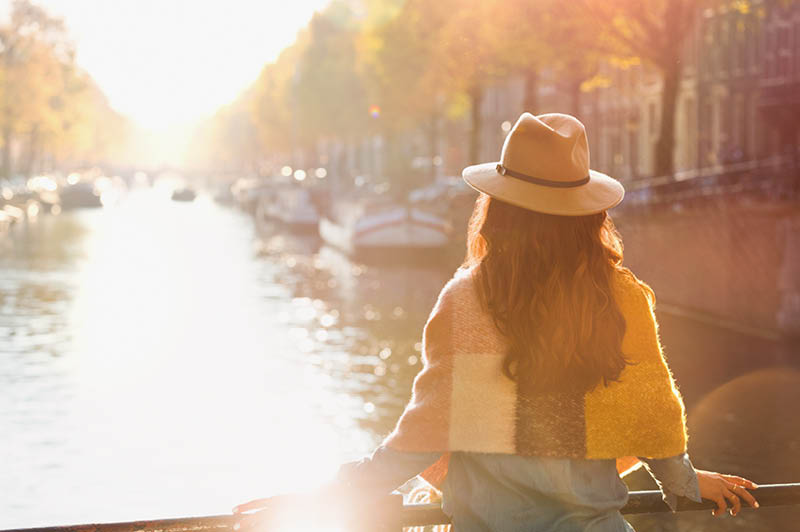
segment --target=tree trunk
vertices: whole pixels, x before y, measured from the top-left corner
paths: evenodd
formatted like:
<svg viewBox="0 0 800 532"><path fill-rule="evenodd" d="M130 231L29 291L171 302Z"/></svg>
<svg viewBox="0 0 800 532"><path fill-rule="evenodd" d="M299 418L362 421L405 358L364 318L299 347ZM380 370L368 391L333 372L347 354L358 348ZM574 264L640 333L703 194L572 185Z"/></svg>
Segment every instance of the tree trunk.
<svg viewBox="0 0 800 532"><path fill-rule="evenodd" d="M2 156L2 177L9 179L11 176L12 171L11 166L11 154L12 132L10 126L3 127L2 136L3 143Z"/></svg>
<svg viewBox="0 0 800 532"><path fill-rule="evenodd" d="M430 161L429 177L433 181L437 176L437 167L435 163L437 157L439 157L439 120L438 113L432 112L430 117L430 121L428 135Z"/></svg>
<svg viewBox="0 0 800 532"><path fill-rule="evenodd" d="M537 69L533 68L527 71L525 76L524 99L524 110L536 115L539 107L539 97L538 93L539 87L539 73Z"/></svg>
<svg viewBox="0 0 800 532"><path fill-rule="evenodd" d="M581 89L580 89L582 82L581 80L575 80L570 87L570 103L571 113L576 117L580 117L581 93Z"/></svg>
<svg viewBox="0 0 800 532"><path fill-rule="evenodd" d="M681 69L680 64L677 60L666 65L663 71L663 87L661 97L661 119L659 137L655 146L655 175L662 176L674 174L675 123L678 92L681 78Z"/></svg>
<svg viewBox="0 0 800 532"><path fill-rule="evenodd" d="M480 149L482 122L481 105L483 98L483 88L477 84L470 89L468 93L471 105L471 126L469 142L469 149L468 156L470 165L480 163Z"/></svg>
<svg viewBox="0 0 800 532"><path fill-rule="evenodd" d="M31 128L29 135L27 151L26 157L22 167L23 174L27 176L33 175L34 171L34 166L36 162L38 150L39 138L38 131L39 133L39 124L34 124Z"/></svg>
<svg viewBox="0 0 800 532"><path fill-rule="evenodd" d="M580 118L581 91L580 88L583 81L580 77L567 76L560 86L566 94L567 101L566 102L567 107L566 112L576 117Z"/></svg>
<svg viewBox="0 0 800 532"><path fill-rule="evenodd" d="M405 161L402 156L399 148L400 140L394 130L389 127L385 127L382 134L384 158L385 163L381 177L389 179L394 189L402 188L406 184L404 183L408 178L404 166Z"/></svg>
<svg viewBox="0 0 800 532"><path fill-rule="evenodd" d="M669 41L668 35L672 37L672 42L667 44L658 56L658 62L663 75L663 85L661 97L661 119L659 135L655 148L655 175L660 176L673 175L674 169L675 125L677 101L682 72L681 59L683 45L686 41L691 31L691 24L686 23L684 9L690 9L691 4L674 1L666 3L664 15L664 41Z"/></svg>

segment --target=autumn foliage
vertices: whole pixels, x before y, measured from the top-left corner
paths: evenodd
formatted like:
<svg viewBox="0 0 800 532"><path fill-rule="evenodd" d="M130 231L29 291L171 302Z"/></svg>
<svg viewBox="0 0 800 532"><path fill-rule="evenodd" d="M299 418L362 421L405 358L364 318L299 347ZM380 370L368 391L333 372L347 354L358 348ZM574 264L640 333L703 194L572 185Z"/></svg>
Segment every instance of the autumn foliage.
<svg viewBox="0 0 800 532"><path fill-rule="evenodd" d="M89 75L76 65L74 49L63 23L27 0L14 0L8 21L0 26L0 177L25 176L66 165L89 165L105 162L118 156L128 129L127 121L111 109L104 95Z"/></svg>

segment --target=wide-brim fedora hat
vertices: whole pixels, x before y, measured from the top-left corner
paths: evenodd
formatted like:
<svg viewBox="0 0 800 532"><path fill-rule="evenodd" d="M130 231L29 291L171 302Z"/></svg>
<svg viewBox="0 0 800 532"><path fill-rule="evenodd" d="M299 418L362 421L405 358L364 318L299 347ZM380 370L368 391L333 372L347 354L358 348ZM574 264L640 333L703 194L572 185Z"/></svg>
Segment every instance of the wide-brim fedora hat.
<svg viewBox="0 0 800 532"><path fill-rule="evenodd" d="M463 170L462 177L471 187L494 198L523 208L548 214L574 216L595 214L611 208L620 203L624 196L624 187L617 180L603 173L590 169L589 148L584 125L575 117L565 114L554 113L535 116L527 112L522 114L507 136L502 149L500 161L469 166Z"/></svg>

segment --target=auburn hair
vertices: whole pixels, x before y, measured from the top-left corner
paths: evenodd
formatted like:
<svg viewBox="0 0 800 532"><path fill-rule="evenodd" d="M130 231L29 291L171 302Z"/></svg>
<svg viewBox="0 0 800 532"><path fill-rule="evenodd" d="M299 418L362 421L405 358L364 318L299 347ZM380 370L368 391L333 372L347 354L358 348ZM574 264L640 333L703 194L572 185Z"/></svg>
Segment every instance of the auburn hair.
<svg viewBox="0 0 800 532"><path fill-rule="evenodd" d="M612 294L612 276L618 273L633 276L630 271L622 266L623 252L622 240L607 212L583 216L559 216L530 211L480 194L469 222L466 256L463 267L474 267L473 277L483 308L490 313L497 328L509 340L509 349L503 361L503 373L532 392L549 393L560 391L584 392L617 380L628 362L622 352L622 341L626 328L625 320Z"/></svg>

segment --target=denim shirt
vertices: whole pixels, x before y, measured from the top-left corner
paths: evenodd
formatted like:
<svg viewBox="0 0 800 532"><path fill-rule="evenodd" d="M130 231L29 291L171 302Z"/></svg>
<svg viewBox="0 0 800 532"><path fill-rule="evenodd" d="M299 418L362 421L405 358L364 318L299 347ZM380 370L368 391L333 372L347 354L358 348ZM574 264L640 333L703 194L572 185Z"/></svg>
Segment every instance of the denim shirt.
<svg viewBox="0 0 800 532"><path fill-rule="evenodd" d="M628 501L628 489L618 474L615 460L589 460L462 452L453 452L449 462L448 473L442 488L442 509L451 518L454 532L515 531L560 532L629 532L634 530L618 512ZM361 493L377 496L387 494L424 470L439 458L440 453L419 453L399 452L380 445L369 457L341 466L336 480ZM666 501L674 511L678 495L700 502L696 473L688 455L684 454L665 459L643 459L646 468L656 480Z"/></svg>

